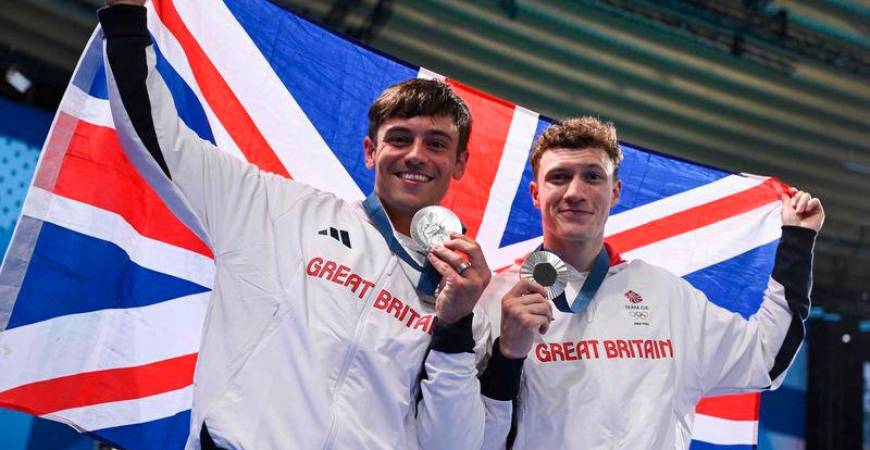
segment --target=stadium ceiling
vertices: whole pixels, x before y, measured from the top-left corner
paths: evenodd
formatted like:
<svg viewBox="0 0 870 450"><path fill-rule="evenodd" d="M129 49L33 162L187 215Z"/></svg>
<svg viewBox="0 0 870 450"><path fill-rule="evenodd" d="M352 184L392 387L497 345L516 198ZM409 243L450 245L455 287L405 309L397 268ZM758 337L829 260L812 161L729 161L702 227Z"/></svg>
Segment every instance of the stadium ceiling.
<svg viewBox="0 0 870 450"><path fill-rule="evenodd" d="M430 0L410 1L368 0L273 0L277 3L378 49L555 118L589 113L615 122L625 142L737 172L773 175L824 198L828 219L817 245L817 284L870 290L870 0L592 0L552 1L492 0ZM94 13L103 0L20 0L0 2L0 71L13 64L35 77L35 103L45 105L49 96L56 102L65 84L57 74L69 74L95 23Z"/></svg>

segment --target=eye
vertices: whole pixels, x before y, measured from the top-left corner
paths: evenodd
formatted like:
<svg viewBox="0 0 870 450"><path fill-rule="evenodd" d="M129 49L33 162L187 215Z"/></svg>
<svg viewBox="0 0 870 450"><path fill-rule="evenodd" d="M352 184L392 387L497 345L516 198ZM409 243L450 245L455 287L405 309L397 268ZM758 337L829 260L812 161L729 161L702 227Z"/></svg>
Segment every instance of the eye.
<svg viewBox="0 0 870 450"><path fill-rule="evenodd" d="M548 175L548 179L551 183L558 184L564 183L570 180L569 174L562 172L555 172Z"/></svg>
<svg viewBox="0 0 870 450"><path fill-rule="evenodd" d="M409 145L412 139L409 136L401 134L392 134L394 135L389 135L385 137L385 142L391 145L399 147Z"/></svg>
<svg viewBox="0 0 870 450"><path fill-rule="evenodd" d="M594 182L599 182L604 180L605 178L604 174L598 171L589 171L585 173L584 172L584 177L587 181Z"/></svg>
<svg viewBox="0 0 870 450"><path fill-rule="evenodd" d="M449 147L448 143L442 139L434 139L427 142L427 146L432 150L437 151L443 151L448 149Z"/></svg>

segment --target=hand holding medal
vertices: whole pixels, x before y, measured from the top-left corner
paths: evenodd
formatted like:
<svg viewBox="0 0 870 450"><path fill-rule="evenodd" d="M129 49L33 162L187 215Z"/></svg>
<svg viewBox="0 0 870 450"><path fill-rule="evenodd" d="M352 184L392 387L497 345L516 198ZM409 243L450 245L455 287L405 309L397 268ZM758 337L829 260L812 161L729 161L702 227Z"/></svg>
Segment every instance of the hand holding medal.
<svg viewBox="0 0 870 450"><path fill-rule="evenodd" d="M521 359L526 357L532 346L536 334L546 334L553 319L553 313L551 303L547 296L547 289L537 283L530 277L521 277L517 284L502 298L502 304L501 333L499 339L499 350L504 357L511 359Z"/></svg>
<svg viewBox="0 0 870 450"><path fill-rule="evenodd" d="M438 206L429 206L418 211L411 220L411 235L417 244L428 251L428 262L442 275L442 284L436 298L436 315L440 321L448 324L453 323L470 314L491 277L491 273L478 244L462 234L462 224L456 215L448 209Z"/></svg>
<svg viewBox="0 0 870 450"><path fill-rule="evenodd" d="M568 266L559 256L552 252L544 250L539 250L530 254L526 259L520 269L520 277L532 280L545 289L547 299L553 300L563 293L567 284L565 280L568 273Z"/></svg>

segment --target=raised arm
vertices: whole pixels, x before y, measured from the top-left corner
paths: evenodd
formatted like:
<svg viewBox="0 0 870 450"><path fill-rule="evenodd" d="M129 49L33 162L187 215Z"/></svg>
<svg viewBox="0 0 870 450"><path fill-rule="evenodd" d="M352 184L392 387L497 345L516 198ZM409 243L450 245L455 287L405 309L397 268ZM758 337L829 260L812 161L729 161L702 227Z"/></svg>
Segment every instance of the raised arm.
<svg viewBox="0 0 870 450"><path fill-rule="evenodd" d="M269 205L280 204L286 209L293 201L269 202L268 197L278 195L301 197L313 189L297 183L275 189L279 183L288 183L282 178L265 172L218 149L209 141L202 139L181 120L169 87L157 69L157 58L147 26L147 12L141 0L112 1L98 13L105 40L106 75L113 117L122 145L128 157L156 167L171 181L188 207L196 214L208 233L213 247L219 252L227 245L237 245L240 234L251 228L250 220L265 220L284 211L270 211Z"/></svg>
<svg viewBox="0 0 870 450"><path fill-rule="evenodd" d="M816 236L824 221L824 213L820 201L803 192L792 191L790 196L784 196L782 211L783 231L776 254L773 272L759 310L747 320L710 303L699 291L689 288L698 312L697 337L700 343L698 382L702 395L718 395L749 390L775 389L782 383L787 369L793 360L804 337L804 321L809 313L812 278L813 248Z"/></svg>

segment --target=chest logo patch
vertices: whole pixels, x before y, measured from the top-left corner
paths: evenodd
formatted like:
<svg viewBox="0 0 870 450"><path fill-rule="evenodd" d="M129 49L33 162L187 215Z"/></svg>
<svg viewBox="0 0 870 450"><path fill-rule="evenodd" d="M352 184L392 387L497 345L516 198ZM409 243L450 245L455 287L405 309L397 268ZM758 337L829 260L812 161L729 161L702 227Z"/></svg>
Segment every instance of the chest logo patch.
<svg viewBox="0 0 870 450"><path fill-rule="evenodd" d="M636 304L643 302L643 299L641 295L632 290L628 290L624 295L631 303Z"/></svg>
<svg viewBox="0 0 870 450"><path fill-rule="evenodd" d="M629 290L623 294L628 302L624 306L629 318L635 326L650 326L650 314L649 305L642 304L644 300L642 296L633 290Z"/></svg>

